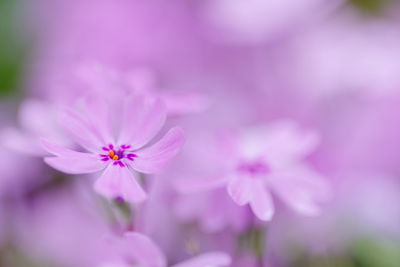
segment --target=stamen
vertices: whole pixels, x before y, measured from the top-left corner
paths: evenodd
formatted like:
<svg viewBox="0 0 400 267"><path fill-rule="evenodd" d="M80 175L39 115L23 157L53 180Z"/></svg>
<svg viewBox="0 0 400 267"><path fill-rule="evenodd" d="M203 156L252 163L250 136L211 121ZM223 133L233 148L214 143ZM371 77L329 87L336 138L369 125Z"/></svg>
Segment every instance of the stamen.
<svg viewBox="0 0 400 267"><path fill-rule="evenodd" d="M109 153L109 155L112 159L113 158L115 154L113 150L112 149Z"/></svg>
<svg viewBox="0 0 400 267"><path fill-rule="evenodd" d="M129 154L125 157L129 160L134 161L134 158L138 156L135 154L129 153L131 154Z"/></svg>
<svg viewBox="0 0 400 267"><path fill-rule="evenodd" d="M119 159L118 155L114 155L113 158L114 162L115 161Z"/></svg>

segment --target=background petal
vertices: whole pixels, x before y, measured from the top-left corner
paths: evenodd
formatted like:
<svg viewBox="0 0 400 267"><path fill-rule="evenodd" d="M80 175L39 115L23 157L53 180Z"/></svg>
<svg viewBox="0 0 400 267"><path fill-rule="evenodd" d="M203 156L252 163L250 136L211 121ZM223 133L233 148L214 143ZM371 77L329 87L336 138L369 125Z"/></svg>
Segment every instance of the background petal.
<svg viewBox="0 0 400 267"><path fill-rule="evenodd" d="M125 234L125 239L128 243L127 250L127 257L133 259L133 261L141 266L162 267L166 267L167 263L166 259L163 253L157 245L148 237L142 234L135 232L129 232Z"/></svg>
<svg viewBox="0 0 400 267"><path fill-rule="evenodd" d="M299 127L295 121L283 119L265 126L257 126L244 131L241 137L241 149L244 156L248 159L258 159L256 158L264 157L272 167L279 167L288 165L300 160L311 153L316 148L319 143L319 136L315 131L309 130L304 130Z"/></svg>
<svg viewBox="0 0 400 267"><path fill-rule="evenodd" d="M272 217L274 213L274 207L271 195L270 194L265 187L265 185L262 180L255 178L252 182L252 194L250 202L250 207L251 205L252 210L255 214L260 220L267 221L271 220Z"/></svg>
<svg viewBox="0 0 400 267"><path fill-rule="evenodd" d="M317 215L319 212L319 204L328 200L331 195L331 191L327 182L315 172L303 165L298 165L286 170L273 173L270 177L269 182L272 190L288 205L298 212L305 215Z"/></svg>
<svg viewBox="0 0 400 267"><path fill-rule="evenodd" d="M251 199L251 181L249 178L239 175L235 176L237 177L232 178L228 185L227 190L232 199L239 205L244 205L248 203Z"/></svg>

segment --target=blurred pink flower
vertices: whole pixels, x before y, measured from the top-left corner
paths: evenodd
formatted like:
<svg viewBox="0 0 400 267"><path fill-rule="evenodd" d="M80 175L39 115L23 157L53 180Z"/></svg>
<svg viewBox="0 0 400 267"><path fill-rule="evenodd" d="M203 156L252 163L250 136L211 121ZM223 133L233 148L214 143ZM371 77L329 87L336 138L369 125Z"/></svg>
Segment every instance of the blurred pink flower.
<svg viewBox="0 0 400 267"><path fill-rule="evenodd" d="M87 98L83 106L83 116L75 110L67 110L62 117L62 123L75 141L90 153L84 153L71 150L47 140L43 140L42 144L45 149L56 157L45 157L45 162L56 169L71 174L78 174L91 173L104 170L103 174L96 182L94 187L97 192L108 198L117 198L134 203L142 201L146 198L146 194L136 180L130 169L143 173L154 173L161 170L168 161L173 158L183 144L184 138L183 130L177 126L171 129L156 143L150 146L144 147L159 132L165 121L165 108L161 100L146 98L140 95L131 95L121 101L122 113L118 114L117 106L113 108L100 98ZM114 140L112 128L111 117L114 123L120 122L120 128L118 138Z"/></svg>
<svg viewBox="0 0 400 267"><path fill-rule="evenodd" d="M239 134L231 134L220 142L220 161L214 164L221 166L220 173L210 178L180 180L177 185L179 190L187 193L211 189L226 186L230 196L239 206L249 204L255 215L261 220L269 221L274 213L274 206L272 201L271 192L275 193L285 202L299 213L307 215L316 215L319 211L318 202L326 199L330 193L323 179L302 160L315 149L319 140L318 135L312 131L302 131L293 121L283 120L272 124L248 129Z"/></svg>
<svg viewBox="0 0 400 267"><path fill-rule="evenodd" d="M164 102L166 109L168 115L182 115L190 113L194 113L204 111L208 106L209 102L207 98L204 94L194 92L170 90L160 90L166 88L161 88L157 84L157 79L155 74L151 69L143 67L141 68L135 68L128 71L121 71L99 63L93 63L91 64L85 64L79 68L78 73L82 80L89 84L89 87L100 94L108 94L110 86L114 88L114 90L119 90L123 93L140 93L152 97L159 97Z"/></svg>
<svg viewBox="0 0 400 267"><path fill-rule="evenodd" d="M124 260L117 263L109 263L102 265L102 267L131 266L132 263L140 266L163 267L167 267L167 261L165 256L158 246L149 238L146 236L136 232L126 232L123 239L118 241L119 249ZM209 252L207 253L201 254L178 264L171 265L171 267L195 267L214 266L218 267L227 266L231 263L231 258L226 253L220 252Z"/></svg>
<svg viewBox="0 0 400 267"><path fill-rule="evenodd" d="M16 152L34 156L43 156L48 154L42 147L40 143L40 137L44 137L58 142L64 145L69 145L69 141L62 128L57 123L57 108L53 105L44 101L32 99L27 99L22 104L19 110L19 122L21 125L21 129L14 127L10 127L3 129L0 133L0 141L3 146L11 150Z"/></svg>

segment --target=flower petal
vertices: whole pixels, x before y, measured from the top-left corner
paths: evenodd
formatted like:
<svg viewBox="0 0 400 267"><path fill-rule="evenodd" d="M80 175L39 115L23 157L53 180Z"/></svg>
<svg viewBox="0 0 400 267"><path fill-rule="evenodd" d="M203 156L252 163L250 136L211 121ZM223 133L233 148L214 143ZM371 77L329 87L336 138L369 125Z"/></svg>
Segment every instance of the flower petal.
<svg viewBox="0 0 400 267"><path fill-rule="evenodd" d="M197 267L214 266L216 267L227 266L231 264L231 257L227 254L223 252L208 252L194 257L181 263L174 265L170 267Z"/></svg>
<svg viewBox="0 0 400 267"><path fill-rule="evenodd" d="M317 132L310 130L302 130L294 121L288 120L281 120L265 126L260 126L248 129L241 137L240 143L242 154L245 158L256 159L261 157L259 156L265 157L269 164L275 167L287 166L287 165L300 160L311 153L316 148L319 143L319 136Z"/></svg>
<svg viewBox="0 0 400 267"><path fill-rule="evenodd" d="M56 155L56 157L47 157L43 160L52 167L60 171L71 174L80 174L91 173L99 171L103 169L106 165L106 163L100 160L100 158L93 154L87 153L77 152L64 147L46 140L42 140L42 145L45 150L52 154Z"/></svg>
<svg viewBox="0 0 400 267"><path fill-rule="evenodd" d="M41 144L45 151L49 152L51 154L58 156L65 156L65 157L86 154L91 155L93 154L79 152L69 149L63 146L43 138L39 141L41 141Z"/></svg>
<svg viewBox="0 0 400 267"><path fill-rule="evenodd" d="M318 203L328 200L331 193L328 185L319 175L306 166L298 165L300 166L293 166L290 170L277 172L271 175L270 182L271 187L284 202L298 212L305 215L317 215L320 210Z"/></svg>
<svg viewBox="0 0 400 267"><path fill-rule="evenodd" d="M269 147L270 154L267 156L270 161L276 163L277 166L284 164L284 165L291 162L295 162L300 160L314 151L320 142L319 134L315 131L311 130L303 130L293 123L288 122L287 124L282 123L280 128L277 127L274 132L269 133L271 137L269 138L270 142Z"/></svg>
<svg viewBox="0 0 400 267"><path fill-rule="evenodd" d="M311 195L304 191L300 189L291 187L291 185L282 183L279 186L274 188L275 191L284 202L298 212L304 215L314 216L319 214L320 210L318 206L312 199Z"/></svg>
<svg viewBox="0 0 400 267"><path fill-rule="evenodd" d="M160 249L151 239L144 235L136 232L126 232L125 235L125 239L128 243L126 253L128 258L132 258L135 264L142 266L162 267L166 267L167 263L166 259L164 255Z"/></svg>
<svg viewBox="0 0 400 267"><path fill-rule="evenodd" d="M76 112L72 110L66 110L61 114L60 118L60 122L68 133L69 133L74 140L78 144L89 151L97 152L106 144L106 140L103 139L96 128L85 118L81 116Z"/></svg>
<svg viewBox="0 0 400 267"><path fill-rule="evenodd" d="M149 147L140 150L134 153L138 156L133 160L135 161L129 163L136 171L144 173L154 173L159 171L176 155L180 148L183 144L184 140L184 134L183 130L179 127L174 127L167 132L161 140Z"/></svg>
<svg viewBox="0 0 400 267"><path fill-rule="evenodd" d="M147 98L141 95L134 95L127 99L124 106L120 137L119 138L119 144L125 144L130 145L135 149L140 148L149 142L159 131L164 124L166 119L166 110L162 101L158 98Z"/></svg>
<svg viewBox="0 0 400 267"><path fill-rule="evenodd" d="M131 203L135 203L140 202L146 199L147 195L139 184L136 180L133 174L127 167L123 167L116 165L110 164L101 176L96 182L94 186L96 192L110 199L121 198Z"/></svg>
<svg viewBox="0 0 400 267"><path fill-rule="evenodd" d="M265 187L265 185L262 180L256 179L252 181L252 196L250 201L250 205L254 213L260 220L267 221L271 220L272 217L274 213L274 208L271 196L270 194Z"/></svg>
<svg viewBox="0 0 400 267"><path fill-rule="evenodd" d="M237 204L241 206L247 204L251 199L251 182L250 178L239 175L238 175L231 179L231 180L228 185L227 189L228 193L231 197Z"/></svg>
<svg viewBox="0 0 400 267"><path fill-rule="evenodd" d="M62 172L70 174L83 174L96 172L105 168L105 164L97 158L90 154L86 153L81 153L82 155L73 156L67 157L46 157L44 160L47 164L56 169Z"/></svg>
<svg viewBox="0 0 400 267"><path fill-rule="evenodd" d="M114 143L114 139L110 122L111 122L110 114L110 104L99 97L92 97L94 96L85 98L85 108L84 112L92 126L96 131L99 135L104 144L108 142Z"/></svg>

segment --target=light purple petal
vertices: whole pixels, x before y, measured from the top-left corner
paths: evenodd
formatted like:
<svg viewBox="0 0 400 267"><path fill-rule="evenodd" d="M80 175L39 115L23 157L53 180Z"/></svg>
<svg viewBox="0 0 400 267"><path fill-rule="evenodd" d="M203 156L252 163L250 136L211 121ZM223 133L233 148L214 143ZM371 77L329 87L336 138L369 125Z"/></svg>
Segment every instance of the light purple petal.
<svg viewBox="0 0 400 267"><path fill-rule="evenodd" d="M291 187L290 183L281 183L280 185L274 188L274 190L283 201L288 205L298 212L304 215L314 216L319 214L320 210L318 206L312 199L311 195L305 192L300 189Z"/></svg>
<svg viewBox="0 0 400 267"><path fill-rule="evenodd" d="M166 111L163 103L158 97L156 99L139 95L135 95L128 98L125 103L124 107L119 143L130 145L135 149L140 148L149 142L159 131L165 122L166 116Z"/></svg>
<svg viewBox="0 0 400 267"><path fill-rule="evenodd" d="M183 130L179 127L174 127L167 132L162 139L153 145L135 152L137 156L130 164L136 171L144 173L154 173L160 171L177 153L183 144L184 140L184 134Z"/></svg>
<svg viewBox="0 0 400 267"><path fill-rule="evenodd" d="M311 153L318 145L320 141L318 133L314 131L310 130L304 130L300 128L294 122L288 121L282 121L281 123L277 123L275 127L268 134L269 138L269 143L267 148L269 152L267 157L270 162L278 163L276 165L283 165L289 162L295 162L300 160Z"/></svg>
<svg viewBox="0 0 400 267"><path fill-rule="evenodd" d="M317 215L320 210L318 203L325 201L329 198L331 193L327 184L320 176L305 166L293 166L290 170L277 172L271 175L270 182L271 187L284 202L298 212L305 215Z"/></svg>
<svg viewBox="0 0 400 267"><path fill-rule="evenodd" d="M245 158L257 158L264 157L272 167L276 168L277 167L287 166L287 165L300 160L312 152L316 148L319 143L319 136L315 131L305 130L301 129L294 121L288 120L282 120L265 126L261 126L252 128L245 131L241 137L241 151Z"/></svg>
<svg viewBox="0 0 400 267"><path fill-rule="evenodd" d="M60 118L60 122L68 133L69 133L76 143L88 150L88 151L97 152L107 143L101 136L96 128L85 118L81 116L73 110L67 110L61 114Z"/></svg>
<svg viewBox="0 0 400 267"><path fill-rule="evenodd" d="M44 160L47 164L56 169L62 172L70 174L83 174L96 172L101 170L105 167L104 163L99 160L92 155L85 153L81 153L81 155L72 156L68 157L46 157Z"/></svg>
<svg viewBox="0 0 400 267"><path fill-rule="evenodd" d="M46 139L42 138L41 140L41 144L44 150L45 150L51 154L58 156L66 156L64 157L73 156L78 156L83 154L86 155L93 155L89 153L84 153L75 151L67 148L63 146L56 143L50 141ZM99 158L97 157L96 157L97 159Z"/></svg>
<svg viewBox="0 0 400 267"><path fill-rule="evenodd" d="M223 252L208 252L194 257L181 263L174 265L170 267L205 267L209 266L218 267L227 266L231 264L231 257L227 254Z"/></svg>
<svg viewBox="0 0 400 267"><path fill-rule="evenodd" d="M265 185L262 180L255 178L252 182L252 196L250 201L250 205L252 210L254 213L260 220L267 221L271 220L272 217L274 213L274 208L271 196L270 194L265 187Z"/></svg>
<svg viewBox="0 0 400 267"><path fill-rule="evenodd" d="M127 256L132 258L135 264L137 264L140 266L163 267L167 267L167 262L164 255L160 249L151 239L144 235L136 232L129 232L125 234L125 238L127 242L127 251L126 249Z"/></svg>
<svg viewBox="0 0 400 267"><path fill-rule="evenodd" d="M283 182L288 181L293 187L300 188L304 191L309 193L315 201L323 202L328 201L331 197L332 193L331 188L327 180L318 173L305 164L300 164L291 167L289 172L287 170L287 176L283 175L281 179ZM275 180L272 182L280 182Z"/></svg>
<svg viewBox="0 0 400 267"><path fill-rule="evenodd" d="M252 195L251 188L252 190L251 178L246 177L239 175L237 175L230 181L228 185L227 190L232 199L239 205L241 206L247 204L251 199L251 193Z"/></svg>
<svg viewBox="0 0 400 267"><path fill-rule="evenodd" d="M60 171L71 174L80 174L91 173L99 171L105 168L106 163L100 160L98 156L88 153L77 152L66 148L57 144L44 140L42 140L42 145L45 150L52 154L56 155L56 157L47 157L43 160L52 167Z"/></svg>
<svg viewBox="0 0 400 267"><path fill-rule="evenodd" d="M114 143L114 139L111 126L111 115L110 104L101 98L97 97L87 97L85 100L85 115L95 131L98 132L99 136L104 144L108 142ZM114 116L117 114L113 114Z"/></svg>
<svg viewBox="0 0 400 267"><path fill-rule="evenodd" d="M96 182L94 186L96 192L100 194L109 199L122 198L126 201L132 203L137 203L142 201L146 199L147 195L139 184L136 180L132 172L126 167L121 167L118 165L109 164L109 165L101 176Z"/></svg>

